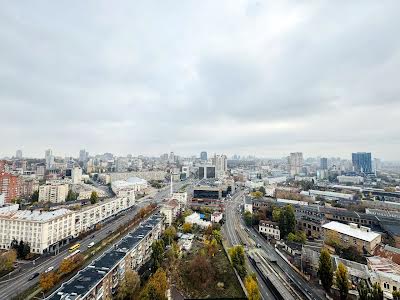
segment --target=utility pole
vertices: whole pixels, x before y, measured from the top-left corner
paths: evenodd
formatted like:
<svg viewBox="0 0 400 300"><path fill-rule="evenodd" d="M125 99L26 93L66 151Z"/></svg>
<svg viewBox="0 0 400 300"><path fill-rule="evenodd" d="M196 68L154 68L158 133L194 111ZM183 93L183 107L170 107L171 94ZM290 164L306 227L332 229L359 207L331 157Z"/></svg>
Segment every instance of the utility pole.
<svg viewBox="0 0 400 300"><path fill-rule="evenodd" d="M172 196L173 190L173 183L172 178L173 174L172 167L170 170L170 196Z"/></svg>

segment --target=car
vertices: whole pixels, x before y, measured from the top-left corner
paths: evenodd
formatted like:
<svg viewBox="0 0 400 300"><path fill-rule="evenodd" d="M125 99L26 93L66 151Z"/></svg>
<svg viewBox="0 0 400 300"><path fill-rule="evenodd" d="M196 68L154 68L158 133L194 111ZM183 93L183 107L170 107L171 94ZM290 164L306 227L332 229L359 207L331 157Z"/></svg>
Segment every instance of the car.
<svg viewBox="0 0 400 300"><path fill-rule="evenodd" d="M32 280L40 275L38 272L36 272L32 274L28 279L28 281Z"/></svg>
<svg viewBox="0 0 400 300"><path fill-rule="evenodd" d="M52 266L48 267L45 271L45 273L47 273L53 270L54 268L54 266Z"/></svg>
<svg viewBox="0 0 400 300"><path fill-rule="evenodd" d="M89 238L93 239L95 236L96 235L93 235Z"/></svg>
<svg viewBox="0 0 400 300"><path fill-rule="evenodd" d="M258 242L256 246L258 247L256 248L261 248L261 246Z"/></svg>
<svg viewBox="0 0 400 300"><path fill-rule="evenodd" d="M110 230L106 233L111 234L112 232L112 230Z"/></svg>
<svg viewBox="0 0 400 300"><path fill-rule="evenodd" d="M89 248L93 247L95 243L93 242L92 242L88 245L88 249Z"/></svg>

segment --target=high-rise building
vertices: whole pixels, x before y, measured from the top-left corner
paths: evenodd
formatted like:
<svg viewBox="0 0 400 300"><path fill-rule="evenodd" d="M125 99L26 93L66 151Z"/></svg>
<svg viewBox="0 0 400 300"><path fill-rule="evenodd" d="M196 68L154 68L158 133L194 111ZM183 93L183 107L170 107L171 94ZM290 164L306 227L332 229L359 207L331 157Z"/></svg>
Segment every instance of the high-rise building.
<svg viewBox="0 0 400 300"><path fill-rule="evenodd" d="M290 175L293 176L294 176L301 173L301 170L303 166L304 162L303 157L303 153L301 152L297 152L293 153L290 153L290 155L288 159L288 161L290 169Z"/></svg>
<svg viewBox="0 0 400 300"><path fill-rule="evenodd" d="M49 149L45 151L45 157L46 165L46 169L51 169L53 167L54 163L54 157L52 153L52 151L53 150Z"/></svg>
<svg viewBox="0 0 400 300"><path fill-rule="evenodd" d="M324 157L320 159L320 169L323 170L327 170L328 168L328 162L327 158L324 158Z"/></svg>
<svg viewBox="0 0 400 300"><path fill-rule="evenodd" d="M223 177L226 174L227 170L227 156L225 155L214 155L213 161L213 165L215 166L216 177L219 178Z"/></svg>
<svg viewBox="0 0 400 300"><path fill-rule="evenodd" d="M16 158L18 159L22 159L23 153L22 155L22 150L17 150L16 153Z"/></svg>
<svg viewBox="0 0 400 300"><path fill-rule="evenodd" d="M81 151L80 149L79 156L79 162L83 162L85 163L88 159L89 153L85 151L87 150L83 149Z"/></svg>
<svg viewBox="0 0 400 300"><path fill-rule="evenodd" d="M199 169L199 179L215 178L216 176L216 167L214 166L208 165L204 165L206 166L200 166Z"/></svg>
<svg viewBox="0 0 400 300"><path fill-rule="evenodd" d="M65 202L68 192L68 184L47 184L39 187L39 201L44 202L49 202L58 203Z"/></svg>
<svg viewBox="0 0 400 300"><path fill-rule="evenodd" d="M5 203L9 203L13 200L19 198L21 189L21 185L20 178L17 176L7 173L0 173L0 194L4 194Z"/></svg>
<svg viewBox="0 0 400 300"><path fill-rule="evenodd" d="M207 161L208 158L207 153L206 151L202 151L200 154L200 159L204 161Z"/></svg>
<svg viewBox="0 0 400 300"><path fill-rule="evenodd" d="M364 173L372 173L372 168L371 153L369 152L359 152L355 153L352 153L352 162L354 170L354 171Z"/></svg>
<svg viewBox="0 0 400 300"><path fill-rule="evenodd" d="M82 169L79 167L74 167L71 171L71 175L72 183L75 184L80 184L82 181Z"/></svg>

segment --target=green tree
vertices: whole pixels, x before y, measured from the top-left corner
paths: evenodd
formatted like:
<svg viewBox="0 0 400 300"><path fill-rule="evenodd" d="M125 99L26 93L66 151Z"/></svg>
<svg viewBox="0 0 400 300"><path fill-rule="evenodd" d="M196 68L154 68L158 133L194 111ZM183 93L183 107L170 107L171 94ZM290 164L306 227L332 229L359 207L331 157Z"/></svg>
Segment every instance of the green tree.
<svg viewBox="0 0 400 300"><path fill-rule="evenodd" d="M251 197L252 195L253 197L258 199L263 197L263 193L259 191L255 191L251 193Z"/></svg>
<svg viewBox="0 0 400 300"><path fill-rule="evenodd" d="M290 232L294 233L295 231L295 217L294 210L292 205L288 205L283 208L282 208L280 213L279 216L279 227L281 234L282 237L286 238L287 236Z"/></svg>
<svg viewBox="0 0 400 300"><path fill-rule="evenodd" d="M400 300L400 291L396 290L398 291L394 291L392 292L393 300Z"/></svg>
<svg viewBox="0 0 400 300"><path fill-rule="evenodd" d="M66 198L66 201L73 201L77 200L78 196L78 193L76 193L71 190L69 190Z"/></svg>
<svg viewBox="0 0 400 300"><path fill-rule="evenodd" d="M245 278L244 284L248 295L248 299L251 300L260 300L261 298L260 292L258 286L257 279L256 281L255 276L251 276L254 274L250 275L247 275Z"/></svg>
<svg viewBox="0 0 400 300"><path fill-rule="evenodd" d="M232 263L234 267L243 279L246 275L247 271L245 265L245 256L243 246L242 247L241 245L230 248L229 253Z"/></svg>
<svg viewBox="0 0 400 300"><path fill-rule="evenodd" d="M37 190L33 192L30 198L31 202L37 202L39 198L39 191Z"/></svg>
<svg viewBox="0 0 400 300"><path fill-rule="evenodd" d="M340 297L341 300L346 300L348 295L349 288L349 284L348 271L345 265L341 263L339 263L338 267L335 273L335 279L336 277L335 283L338 289L339 289Z"/></svg>
<svg viewBox="0 0 400 300"><path fill-rule="evenodd" d="M384 299L383 295L383 291L378 283L374 283L371 289L370 287L369 287L365 281L366 280L362 280L358 286L357 288L359 295L359 299L362 300L382 300Z"/></svg>
<svg viewBox="0 0 400 300"><path fill-rule="evenodd" d="M259 188L259 192L263 193L262 194L262 196L265 196L266 192L265 188L266 187L262 186Z"/></svg>
<svg viewBox="0 0 400 300"><path fill-rule="evenodd" d="M177 232L175 227L174 226L170 226L166 228L164 232L163 237L164 242L166 245L170 245L175 239L177 235Z"/></svg>
<svg viewBox="0 0 400 300"><path fill-rule="evenodd" d="M219 243L221 243L222 239L222 235L220 230L213 230L212 233L213 238Z"/></svg>
<svg viewBox="0 0 400 300"><path fill-rule="evenodd" d="M96 191L92 191L90 198L91 205L92 204L94 204L98 202L98 195Z"/></svg>
<svg viewBox="0 0 400 300"><path fill-rule="evenodd" d="M251 212L247 211L246 211L243 216L244 218L245 223L247 226L251 226L253 222L253 216Z"/></svg>
<svg viewBox="0 0 400 300"><path fill-rule="evenodd" d="M165 246L163 240L157 240L152 243L152 250L151 257L153 260L153 270L158 270L156 269L160 268L162 262L164 258L164 248Z"/></svg>
<svg viewBox="0 0 400 300"><path fill-rule="evenodd" d="M327 249L322 249L319 259L319 262L318 275L320 279L324 289L326 292L330 292L331 287L333 282L333 267L331 257Z"/></svg>
<svg viewBox="0 0 400 300"><path fill-rule="evenodd" d="M275 207L272 212L272 219L274 222L278 222L280 221L280 217L281 211L279 208Z"/></svg>

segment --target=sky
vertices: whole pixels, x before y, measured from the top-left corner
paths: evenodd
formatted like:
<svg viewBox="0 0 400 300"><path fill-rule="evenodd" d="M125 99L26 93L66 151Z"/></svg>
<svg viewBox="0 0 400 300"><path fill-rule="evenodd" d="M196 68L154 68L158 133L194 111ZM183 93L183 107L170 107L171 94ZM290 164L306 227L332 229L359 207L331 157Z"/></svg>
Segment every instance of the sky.
<svg viewBox="0 0 400 300"><path fill-rule="evenodd" d="M110 152L120 155L133 154L157 155L171 151L183 155L198 155L201 150L218 153L281 157L300 150L306 156L338 156L350 158L352 151L367 151L384 160L400 160L400 40L398 36L400 1L234 1L230 0L177 1L3 1L0 16L0 156L12 156L20 148L26 156L44 157L45 149L51 148L55 154L78 156L79 149L85 148L90 154Z"/></svg>

